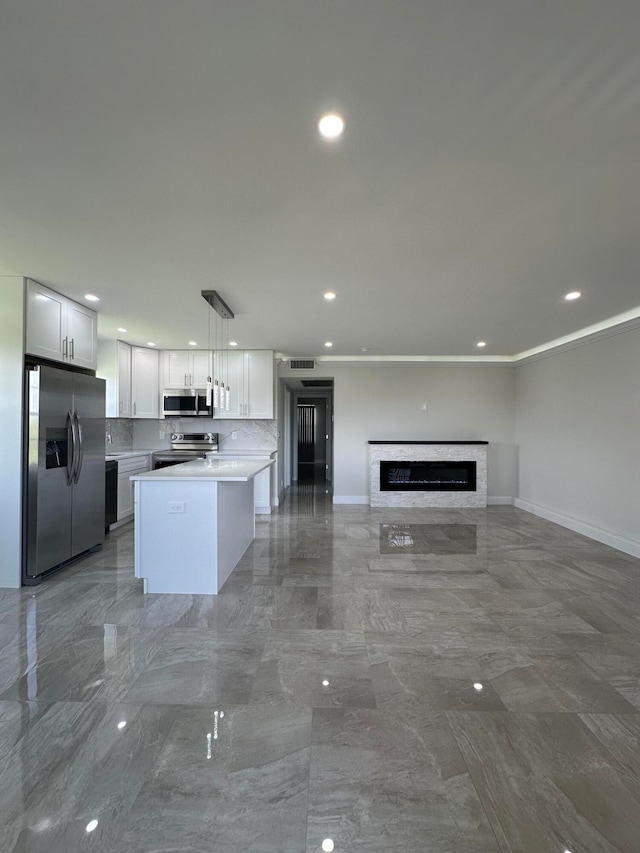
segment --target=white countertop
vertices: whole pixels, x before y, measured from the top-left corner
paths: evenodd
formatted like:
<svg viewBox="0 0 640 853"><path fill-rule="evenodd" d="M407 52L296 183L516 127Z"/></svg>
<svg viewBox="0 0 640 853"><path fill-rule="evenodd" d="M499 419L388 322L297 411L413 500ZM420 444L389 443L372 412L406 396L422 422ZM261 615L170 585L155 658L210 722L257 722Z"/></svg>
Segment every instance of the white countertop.
<svg viewBox="0 0 640 853"><path fill-rule="evenodd" d="M263 470L274 464L274 460L268 458L259 460L255 459L249 459L238 461L233 461L216 458L210 459L198 459L164 468L139 474L132 475L129 479L133 481L143 480L166 481L200 481L204 480L215 481L247 481L252 479Z"/></svg>
<svg viewBox="0 0 640 853"><path fill-rule="evenodd" d="M252 458L261 459L270 459L275 457L277 451L263 450L250 450L246 449L242 450L234 450L227 448L218 450L217 455L221 457L227 456Z"/></svg>
<svg viewBox="0 0 640 853"><path fill-rule="evenodd" d="M278 451L262 450L249 450L247 449L234 451L230 449L225 449L217 451L217 456L222 457L239 457L261 459L273 459ZM155 452L165 452L171 450L170 446L165 448L155 448L155 450L147 449L139 450L117 451L105 454L106 461L122 459L151 454Z"/></svg>
<svg viewBox="0 0 640 853"><path fill-rule="evenodd" d="M105 456L106 461L113 461L115 460L140 456L149 455L153 453L153 450L144 449L142 450L116 451L112 453L106 453Z"/></svg>

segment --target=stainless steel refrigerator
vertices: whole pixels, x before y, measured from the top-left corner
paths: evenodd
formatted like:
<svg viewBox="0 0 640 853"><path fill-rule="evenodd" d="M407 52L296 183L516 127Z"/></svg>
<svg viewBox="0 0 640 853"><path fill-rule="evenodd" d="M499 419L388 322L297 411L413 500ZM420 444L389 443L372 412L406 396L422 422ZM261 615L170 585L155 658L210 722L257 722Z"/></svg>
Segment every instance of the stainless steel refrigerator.
<svg viewBox="0 0 640 853"><path fill-rule="evenodd" d="M100 547L104 540L105 518L105 381L92 376L38 364L27 364L25 380L25 492L23 582L28 585L40 582L44 573L62 565L85 551Z"/></svg>

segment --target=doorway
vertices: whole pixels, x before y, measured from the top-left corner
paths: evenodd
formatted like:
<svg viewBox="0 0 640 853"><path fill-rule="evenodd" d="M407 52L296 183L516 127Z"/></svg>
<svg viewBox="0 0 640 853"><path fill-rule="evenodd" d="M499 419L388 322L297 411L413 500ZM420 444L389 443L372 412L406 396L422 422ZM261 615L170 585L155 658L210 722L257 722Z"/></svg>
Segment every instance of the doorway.
<svg viewBox="0 0 640 853"><path fill-rule="evenodd" d="M333 389L332 384L320 391L307 391L291 388L290 422L288 455L290 460L290 483L322 485L331 485L333 470Z"/></svg>
<svg viewBox="0 0 640 853"><path fill-rule="evenodd" d="M297 401L297 479L299 483L321 483L329 479L327 475L327 447L329 436L327 428L327 402L325 398L302 398Z"/></svg>

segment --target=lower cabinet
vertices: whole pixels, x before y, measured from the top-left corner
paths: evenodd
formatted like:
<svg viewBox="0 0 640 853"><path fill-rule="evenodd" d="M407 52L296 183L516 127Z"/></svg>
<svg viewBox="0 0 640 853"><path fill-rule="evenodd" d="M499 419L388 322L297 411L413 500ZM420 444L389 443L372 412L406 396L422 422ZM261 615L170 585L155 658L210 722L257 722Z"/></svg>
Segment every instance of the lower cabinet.
<svg viewBox="0 0 640 853"><path fill-rule="evenodd" d="M256 513L267 514L271 512L270 483L271 469L267 468L259 473L254 479L254 505Z"/></svg>
<svg viewBox="0 0 640 853"><path fill-rule="evenodd" d="M134 474L142 473L151 470L151 458L149 454L145 454L118 460L118 486L117 509L117 526L133 518L134 510L134 485L129 478Z"/></svg>
<svg viewBox="0 0 640 853"><path fill-rule="evenodd" d="M254 506L256 514L270 514L272 510L271 507L271 476L272 466L258 473L254 479ZM262 455L258 454L249 456L245 454L236 456L224 453L223 458L227 461L238 461L250 459L265 460L269 459L270 455Z"/></svg>

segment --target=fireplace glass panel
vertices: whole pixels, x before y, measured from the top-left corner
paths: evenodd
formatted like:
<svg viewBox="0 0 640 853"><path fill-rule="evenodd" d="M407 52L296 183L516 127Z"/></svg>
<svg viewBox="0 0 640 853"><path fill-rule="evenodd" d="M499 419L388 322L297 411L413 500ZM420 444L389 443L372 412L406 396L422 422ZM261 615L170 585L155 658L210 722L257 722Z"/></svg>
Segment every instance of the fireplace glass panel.
<svg viewBox="0 0 640 853"><path fill-rule="evenodd" d="M380 461L380 491L476 491L476 461Z"/></svg>

